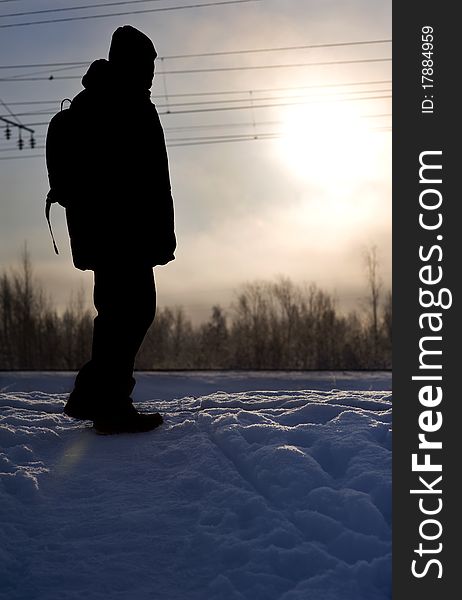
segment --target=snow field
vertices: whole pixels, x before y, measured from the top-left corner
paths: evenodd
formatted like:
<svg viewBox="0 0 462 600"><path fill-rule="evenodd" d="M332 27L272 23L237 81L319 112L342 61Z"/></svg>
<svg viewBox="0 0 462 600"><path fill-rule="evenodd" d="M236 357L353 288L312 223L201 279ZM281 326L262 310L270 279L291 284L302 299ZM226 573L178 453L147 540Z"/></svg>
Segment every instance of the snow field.
<svg viewBox="0 0 462 600"><path fill-rule="evenodd" d="M89 425L76 422L60 414L67 395L38 392L0 392L0 520L0 597L10 600L124 599L142 600L388 600L391 596L391 399L389 392L365 391L287 391L213 392L211 395L164 401L144 401L137 404L140 411L158 410L164 414L165 424L153 433L99 437Z"/></svg>

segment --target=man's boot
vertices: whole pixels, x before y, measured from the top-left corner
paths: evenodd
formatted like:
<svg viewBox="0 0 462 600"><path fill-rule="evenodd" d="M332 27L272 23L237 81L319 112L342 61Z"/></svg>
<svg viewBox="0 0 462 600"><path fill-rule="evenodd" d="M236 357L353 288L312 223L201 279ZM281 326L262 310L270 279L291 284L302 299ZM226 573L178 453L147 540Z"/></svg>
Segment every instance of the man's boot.
<svg viewBox="0 0 462 600"><path fill-rule="evenodd" d="M137 411L134 406L131 397L117 402L108 403L105 407L100 407L93 420L93 424L96 431L101 434L132 433L145 432L153 430L163 423L163 417L158 413L143 414Z"/></svg>

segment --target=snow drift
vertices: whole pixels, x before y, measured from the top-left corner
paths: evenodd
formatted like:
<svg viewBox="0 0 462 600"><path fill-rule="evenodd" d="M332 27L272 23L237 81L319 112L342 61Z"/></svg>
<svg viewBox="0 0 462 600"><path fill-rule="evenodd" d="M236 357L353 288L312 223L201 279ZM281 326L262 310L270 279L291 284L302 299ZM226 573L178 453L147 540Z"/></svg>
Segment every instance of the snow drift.
<svg viewBox="0 0 462 600"><path fill-rule="evenodd" d="M11 391L0 392L0 499L1 505L0 596L12 600L54 599L207 600L386 600L391 599L391 400L389 392L367 391L276 391L215 393L165 401L140 401L139 410L159 410L165 415L165 424L153 433L99 437L89 425L72 421L61 414L66 394Z"/></svg>

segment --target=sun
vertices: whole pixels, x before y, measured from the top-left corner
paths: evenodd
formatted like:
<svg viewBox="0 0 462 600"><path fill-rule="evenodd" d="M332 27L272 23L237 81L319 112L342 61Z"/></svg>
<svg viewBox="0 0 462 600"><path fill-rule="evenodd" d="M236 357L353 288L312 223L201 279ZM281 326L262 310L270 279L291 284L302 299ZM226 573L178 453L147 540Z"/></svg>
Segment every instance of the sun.
<svg viewBox="0 0 462 600"><path fill-rule="evenodd" d="M282 117L282 134L278 142L278 151L282 160L293 176L326 188L342 186L351 186L374 177L380 169L380 161L378 156L377 133L370 129L366 119L362 118L355 106L341 104L337 102L328 102L287 107Z"/></svg>

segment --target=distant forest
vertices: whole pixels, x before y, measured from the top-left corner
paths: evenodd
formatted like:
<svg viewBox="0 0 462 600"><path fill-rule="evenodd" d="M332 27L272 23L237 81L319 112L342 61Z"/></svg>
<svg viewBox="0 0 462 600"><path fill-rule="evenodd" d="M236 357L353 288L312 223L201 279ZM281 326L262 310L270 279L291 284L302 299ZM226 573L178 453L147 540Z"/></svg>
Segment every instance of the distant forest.
<svg viewBox="0 0 462 600"><path fill-rule="evenodd" d="M338 310L333 296L314 285L296 285L290 279L282 278L274 282L255 282L244 285L237 291L232 307L227 313L218 305L213 306L207 322L194 327L181 307L158 309L154 323L148 333L138 356L136 368L143 370L160 369L391 369L392 312L391 292L384 293L379 279L376 252L373 247L365 253L365 295L355 311L345 314ZM25 251L20 270L2 274L0 281L0 368L30 370L76 370L90 358L93 313L85 307L82 295L71 301L65 311L59 314L33 275L29 256Z"/></svg>

